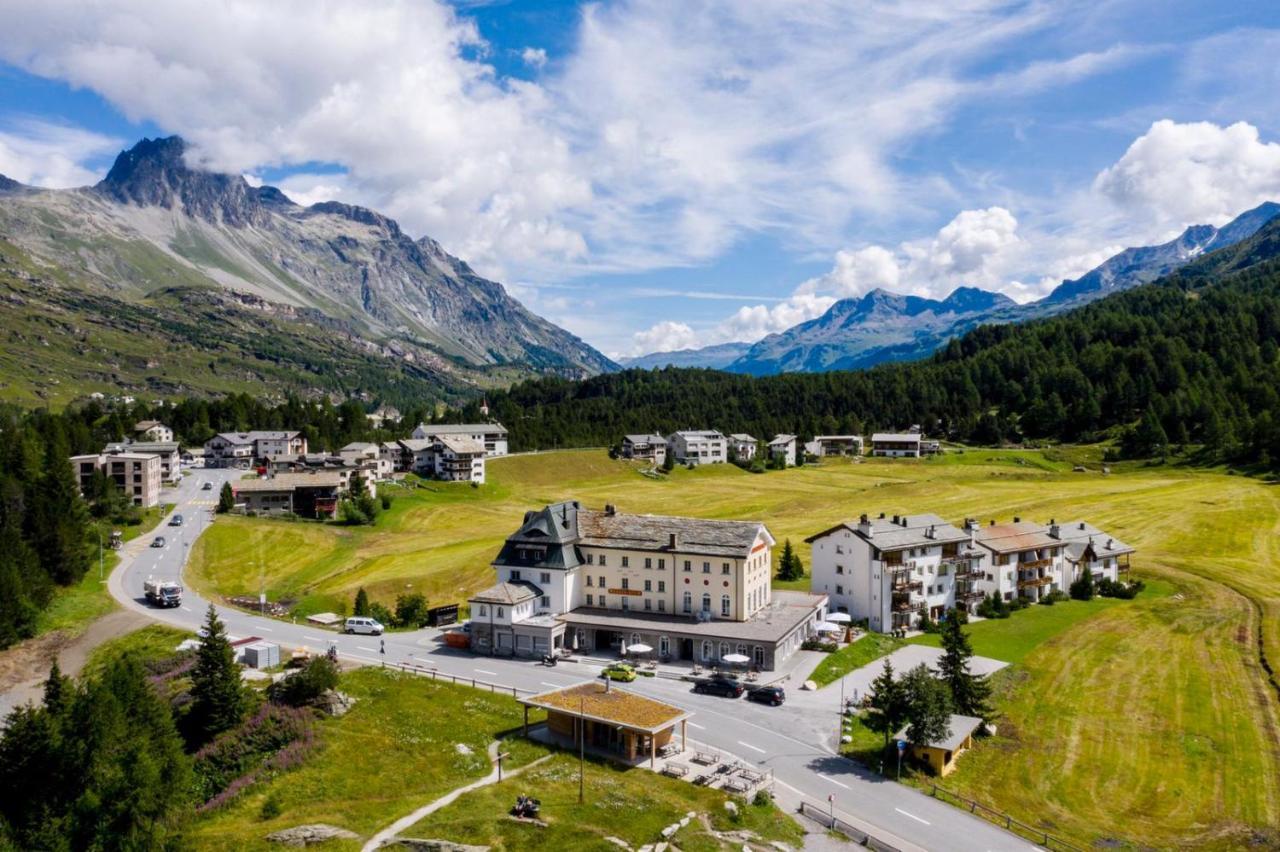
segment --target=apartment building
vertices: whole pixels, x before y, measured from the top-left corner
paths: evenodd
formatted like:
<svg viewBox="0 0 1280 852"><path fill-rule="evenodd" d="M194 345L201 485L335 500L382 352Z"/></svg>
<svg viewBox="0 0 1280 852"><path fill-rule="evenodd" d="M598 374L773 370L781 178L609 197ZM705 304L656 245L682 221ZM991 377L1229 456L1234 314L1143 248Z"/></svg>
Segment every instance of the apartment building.
<svg viewBox="0 0 1280 852"><path fill-rule="evenodd" d="M727 440L723 434L713 430L688 430L673 432L667 439L667 453L673 456L675 462L679 464L692 464L723 463L728 459Z"/></svg>
<svg viewBox="0 0 1280 852"><path fill-rule="evenodd" d="M492 457L508 455L508 430L499 423L485 423L483 424L421 424L413 430L411 438L415 440L431 440L444 436L469 438L482 443L486 456Z"/></svg>
<svg viewBox="0 0 1280 852"><path fill-rule="evenodd" d="M117 442L108 444L103 449L103 454L138 453L157 456L160 463L161 478L163 482L177 482L181 477L181 457L179 444L172 442L148 441Z"/></svg>
<svg viewBox="0 0 1280 852"><path fill-rule="evenodd" d="M1025 522L1015 517L1011 523L982 525L968 518L960 529L932 514L884 516L873 519L864 514L857 522L843 523L805 539L811 546L811 591L829 596L831 608L867 621L871 630L913 629L924 612L936 621L949 609L962 608L972 613L985 596L994 594L1009 602L1017 598L1035 602L1054 591L1064 591L1086 569L1098 579L1118 580L1120 574L1128 571L1133 548L1082 520L1066 524Z"/></svg>
<svg viewBox="0 0 1280 852"><path fill-rule="evenodd" d="M431 476L442 481L484 483L486 475L485 470L487 452L485 444L467 435L437 435L433 440L429 452L425 458Z"/></svg>
<svg viewBox="0 0 1280 852"><path fill-rule="evenodd" d="M739 462L752 462L757 455L759 442L756 438L746 433L734 433L728 436L728 445L735 460Z"/></svg>
<svg viewBox="0 0 1280 852"><path fill-rule="evenodd" d="M100 470L113 480L120 492L130 497L134 505L147 508L159 505L161 489L161 466L159 456L150 454L130 452L106 452L99 454L79 455L71 457L70 461L76 474L82 494L91 493L94 474Z"/></svg>
<svg viewBox="0 0 1280 852"><path fill-rule="evenodd" d="M162 423L154 420L145 420L135 424L133 428L133 437L135 441L171 443L175 440L173 430Z"/></svg>
<svg viewBox="0 0 1280 852"><path fill-rule="evenodd" d="M658 433L651 434L629 434L624 436L621 447L622 458L648 461L655 465L663 465L667 452L667 439Z"/></svg>
<svg viewBox="0 0 1280 852"><path fill-rule="evenodd" d="M205 444L206 466L213 467L249 469L259 460L272 460L282 456L306 455L307 451L307 439L297 431L278 431L261 430L257 431L220 433Z"/></svg>
<svg viewBox="0 0 1280 852"><path fill-rule="evenodd" d="M783 459L788 466L794 466L797 461L797 452L798 440L797 436L789 434L779 434L769 442L768 449L772 459Z"/></svg>
<svg viewBox="0 0 1280 852"><path fill-rule="evenodd" d="M570 500L527 513L521 528L507 539L493 563L498 585L471 599L474 648L482 653L532 655L539 649L574 648L584 651L615 651L638 643L649 644L659 657L714 662L731 653L742 653L762 668L770 668L795 651L825 615L826 597L773 591L770 586L772 537L762 522L724 521L619 513L611 505L597 512ZM512 620L512 603L530 603L524 616Z"/></svg>
<svg viewBox="0 0 1280 852"><path fill-rule="evenodd" d="M281 514L290 513L309 518L334 517L339 500L349 492L350 475L344 476L338 470L315 470L304 472L278 473L269 477L236 481L231 484L238 508L262 514ZM370 493L376 495L376 484L365 482Z"/></svg>
<svg viewBox="0 0 1280 852"><path fill-rule="evenodd" d="M874 520L863 514L857 522L845 522L805 539L811 546L811 591L828 595L833 610L850 614L856 620L866 619L870 630L912 629L924 611L936 619L958 604L970 609L982 598L975 588L976 564L983 554L974 546L972 532L961 530L932 514L881 516Z"/></svg>

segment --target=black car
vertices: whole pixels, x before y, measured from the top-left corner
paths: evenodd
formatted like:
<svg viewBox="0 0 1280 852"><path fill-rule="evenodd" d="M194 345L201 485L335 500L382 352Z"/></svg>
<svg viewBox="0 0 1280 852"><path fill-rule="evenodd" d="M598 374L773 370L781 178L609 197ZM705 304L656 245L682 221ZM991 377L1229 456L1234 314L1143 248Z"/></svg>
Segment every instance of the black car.
<svg viewBox="0 0 1280 852"><path fill-rule="evenodd" d="M207 481L203 483L201 490L212 490L213 486L213 483Z"/></svg>
<svg viewBox="0 0 1280 852"><path fill-rule="evenodd" d="M785 700L785 690L779 686L756 686L748 690L747 695L747 700L768 704L772 706L780 706Z"/></svg>
<svg viewBox="0 0 1280 852"><path fill-rule="evenodd" d="M745 690L744 686L738 681L725 678L710 678L695 682L694 692L732 698L739 698Z"/></svg>

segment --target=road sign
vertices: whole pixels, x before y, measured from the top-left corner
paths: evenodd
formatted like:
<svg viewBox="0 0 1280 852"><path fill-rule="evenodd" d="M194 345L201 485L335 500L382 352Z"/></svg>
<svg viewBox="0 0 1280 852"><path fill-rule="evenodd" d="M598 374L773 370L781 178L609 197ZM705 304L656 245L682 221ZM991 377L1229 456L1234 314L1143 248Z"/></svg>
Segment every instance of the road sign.
<svg viewBox="0 0 1280 852"><path fill-rule="evenodd" d="M897 740L897 747L900 752L905 751L907 744L905 740Z"/></svg>

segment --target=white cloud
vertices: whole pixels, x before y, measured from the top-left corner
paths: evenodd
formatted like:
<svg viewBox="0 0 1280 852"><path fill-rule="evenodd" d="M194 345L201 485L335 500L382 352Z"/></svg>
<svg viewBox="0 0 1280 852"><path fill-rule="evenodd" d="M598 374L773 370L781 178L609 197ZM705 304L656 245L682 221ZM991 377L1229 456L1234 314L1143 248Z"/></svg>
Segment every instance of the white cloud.
<svg viewBox="0 0 1280 852"><path fill-rule="evenodd" d="M525 47L521 53L522 60L530 67L536 69L540 69L546 65L548 58L546 50L541 48Z"/></svg>
<svg viewBox="0 0 1280 852"><path fill-rule="evenodd" d="M321 174L295 173L277 182L277 187L293 202L302 206L308 206L325 201L338 200L351 201L351 195L344 176L340 174Z"/></svg>
<svg viewBox="0 0 1280 852"><path fill-rule="evenodd" d="M711 342L743 341L753 342L773 333L781 332L798 324L822 315L836 300L830 296L797 292L785 301L771 307L760 305L742 307L713 329Z"/></svg>
<svg viewBox="0 0 1280 852"><path fill-rule="evenodd" d="M1260 141L1258 129L1241 121L1226 127L1207 122L1181 123L1163 120L1155 122L1145 134L1135 140L1117 163L1099 173L1094 185L1097 191L1124 210L1165 229L1179 229L1195 222L1222 225L1243 211L1262 202L1280 197L1280 144Z"/></svg>
<svg viewBox="0 0 1280 852"><path fill-rule="evenodd" d="M87 168L83 163L117 152L121 140L73 127L32 119L19 119L0 131L0 174L29 185L52 188L78 187L97 182L106 171Z"/></svg>
<svg viewBox="0 0 1280 852"><path fill-rule="evenodd" d="M699 337L690 326L684 323L672 321L662 321L643 331L635 333L632 337L632 356L656 352L667 352L700 346Z"/></svg>
<svg viewBox="0 0 1280 852"><path fill-rule="evenodd" d="M643 0L584 6L571 52L530 82L498 75L474 23L441 0L336 0L322 5L304 0L174 0L160 5L144 0L12 0L0 32L0 61L99 92L136 122L146 120L188 137L209 166L243 171L324 161L345 167L344 198L395 215L411 233L428 233L487 273L542 281L598 270L634 270L706 262L750 234L768 230L808 249L838 245L851 221L915 216L947 189L936 174L901 181L894 161L912 140L938 129L962 104L1000 92L1014 96L1114 67L1128 55L1123 50L1089 53L993 74L989 60L1033 31L1053 25L1057 12L1041 4L1010 5L1002 0L925 0L852 15L844 2L665 3ZM543 67L545 51L527 46L520 55L530 67Z"/></svg>

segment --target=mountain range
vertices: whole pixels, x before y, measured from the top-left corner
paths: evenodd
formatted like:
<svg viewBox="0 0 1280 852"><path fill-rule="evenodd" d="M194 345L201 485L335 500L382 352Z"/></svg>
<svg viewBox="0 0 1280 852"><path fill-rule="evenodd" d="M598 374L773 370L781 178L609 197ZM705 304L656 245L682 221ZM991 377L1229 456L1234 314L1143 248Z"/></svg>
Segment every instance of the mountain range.
<svg viewBox="0 0 1280 852"><path fill-rule="evenodd" d="M118 156L105 178L94 186L68 190L37 189L0 177L0 273L11 294L7 301L74 327L102 322L103 312L136 315L158 338L153 353L95 352L95 362L144 358L159 365L132 371L127 363L98 376L120 387L166 392L220 387L208 369L179 375L164 368L166 349L182 349L189 340L164 333L174 314L199 313L209 327L199 340L217 340L217 324L227 325L220 345L209 350L250 377L273 350L287 350L302 363L295 390L322 390L338 395L383 393L369 377L378 363L425 394L498 384L542 372L579 377L616 369L617 365L575 336L527 310L500 285L481 276L429 237L411 238L392 219L365 208L332 201L300 207L274 186L252 186L241 176L206 171L189 165L187 145L178 137L143 140ZM60 396L52 375L33 392L39 397ZM226 342L253 325L249 349ZM332 381L312 383L307 374L326 374ZM284 370L279 384L291 384Z"/></svg>
<svg viewBox="0 0 1280 852"><path fill-rule="evenodd" d="M1158 279L1206 253L1241 243L1280 213L1280 204L1268 202L1244 213L1220 229L1210 225L1192 225L1173 240L1159 245L1127 248L1079 278L1064 281L1043 299L1021 306L1002 294L962 286L942 300L900 295L877 289L862 296L838 300L822 316L766 337L753 344L731 343L667 353L654 353L621 361L627 367L683 366L716 368L755 376L787 372L817 372L868 367L879 363L917 359L929 355L949 340L980 324L1018 322L1056 314L1113 293Z"/></svg>

